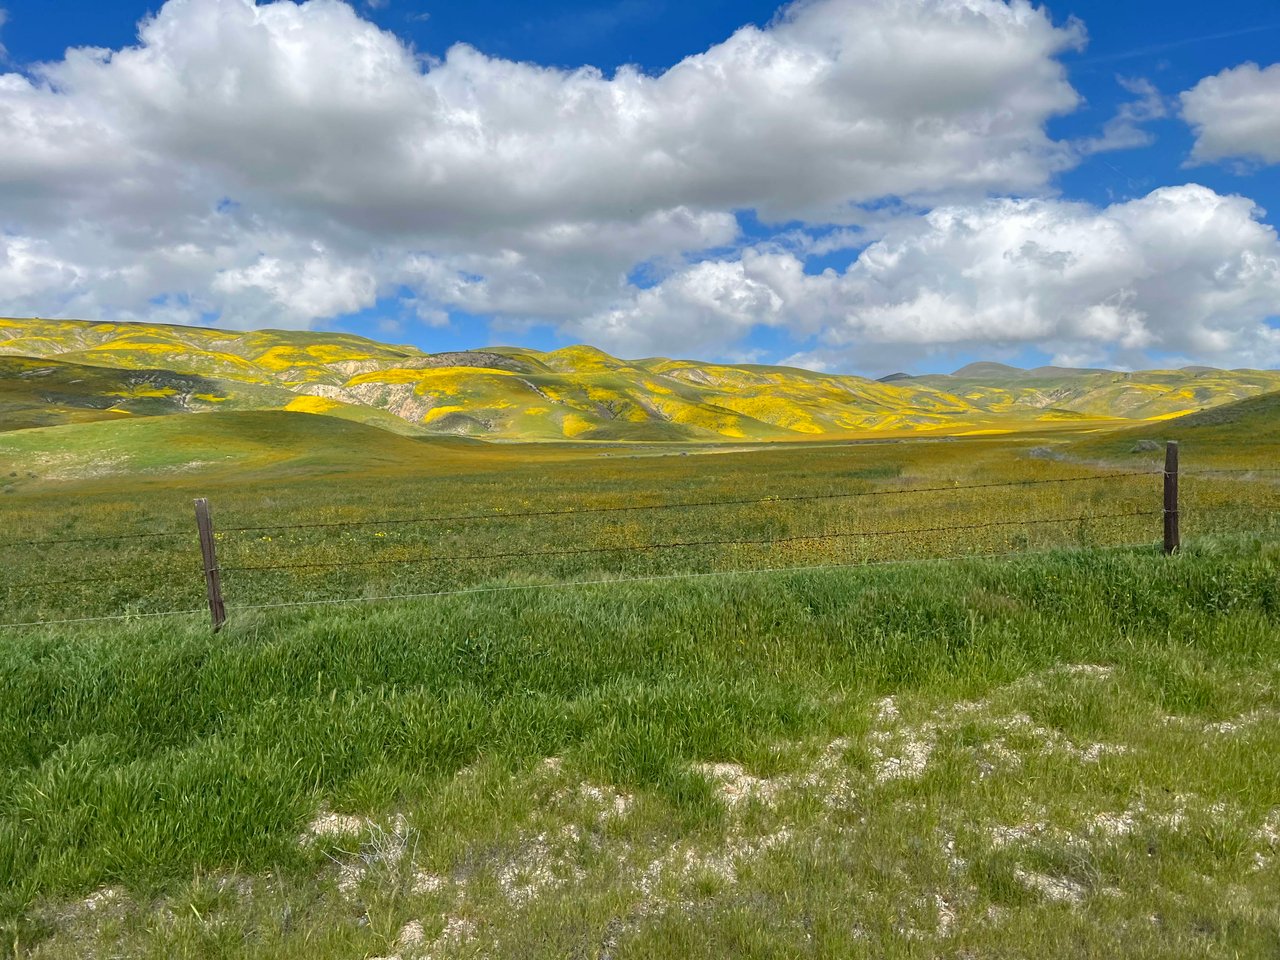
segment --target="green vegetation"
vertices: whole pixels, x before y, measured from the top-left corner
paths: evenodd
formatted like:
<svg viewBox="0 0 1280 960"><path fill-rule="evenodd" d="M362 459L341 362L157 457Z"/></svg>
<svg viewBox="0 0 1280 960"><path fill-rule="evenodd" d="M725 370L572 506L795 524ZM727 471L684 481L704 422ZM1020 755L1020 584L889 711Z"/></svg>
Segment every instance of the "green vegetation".
<svg viewBox="0 0 1280 960"><path fill-rule="evenodd" d="M70 424L217 411L274 410L325 414L329 417L371 424L398 434L421 435L425 431L384 410L313 396L301 396L283 388L148 369L124 370L0 355L0 429L14 431ZM110 438L111 430L100 434Z"/></svg>
<svg viewBox="0 0 1280 960"><path fill-rule="evenodd" d="M1273 956L1280 943L1280 765L1280 480L1270 446L1238 442L1274 417L1274 402L1262 399L1108 438L1072 432L889 442L755 445L505 444L403 436L322 415L235 411L15 431L0 440L5 516L0 621L192 610L194 615L0 630L0 957L266 958L867 956ZM1170 559L1157 553L1159 483L1136 439L1183 439L1186 551ZM208 631L189 501L210 497L232 620L220 635ZM353 604L273 608L257 605L461 590L487 591ZM704 500L752 502L654 511L585 511ZM298 525L432 517L474 518L329 528ZM565 587L565 581L720 574ZM885 561L901 563L764 573L755 570ZM639 552L628 547L688 541L732 541ZM88 539L136 533L172 534L149 540Z"/></svg>
<svg viewBox="0 0 1280 960"><path fill-rule="evenodd" d="M356 419L400 433L428 433L528 441L729 442L919 435L983 435L1052 429L1109 428L1120 422L1168 418L1280 388L1280 372L1195 369L1133 373L1046 368L1027 372L996 364L975 364L952 377L892 377L883 382L777 366L715 364L658 358L626 361L581 344L550 352L503 348L434 354L340 334L276 331L247 332L129 323L0 319L0 354L45 373L12 377L0 393L0 430L91 420L218 409L282 409Z"/></svg>
<svg viewBox="0 0 1280 960"><path fill-rule="evenodd" d="M1081 416L1153 421L1177 417L1279 388L1274 371L1229 370L1191 366L1179 370L1126 372L1050 367L1025 370L992 363L971 364L950 376L921 376L894 382L927 386L958 395L988 412L1010 414L1020 410L1056 410Z"/></svg>
<svg viewBox="0 0 1280 960"><path fill-rule="evenodd" d="M1069 449L1077 456L1103 457L1116 463L1138 463L1159 456L1158 444L1165 440L1177 440L1198 469L1274 469L1280 466L1280 393L1270 393L1217 407L1158 425L1146 425L1074 442Z"/></svg>
<svg viewBox="0 0 1280 960"><path fill-rule="evenodd" d="M213 504L230 603L240 605L664 574L993 553L1053 547L1150 543L1158 534L1159 479L1121 469L1034 459L1032 442L999 438L859 444L791 444L689 454L686 446L495 445L453 438L410 439L324 417L282 413L237 413L24 431L0 439L0 483L4 483L8 539L71 539L139 532L172 532L171 538L62 544L23 552L0 614L7 621L199 607L204 591L192 542L191 499L207 495ZM1212 499L1214 514L1188 516L1189 535L1253 514L1274 488L1223 477L1187 483L1188 508ZM729 499L747 502L677 510L590 512L584 510ZM1098 480L954 491L955 486L1083 477ZM330 528L318 524L435 517L442 521ZM671 543L706 544L633 552L632 547ZM46 432L60 436L57 454L46 453ZM111 447L98 432L106 425L121 443ZM1066 523L1014 523L1079 517ZM547 511L568 511L558 516L519 516Z"/></svg>
<svg viewBox="0 0 1280 960"><path fill-rule="evenodd" d="M197 474L203 483L212 478L228 480L254 475L279 481L283 476L303 476L392 465L398 468L445 457L476 442L449 438L422 441L337 417L275 411L247 411L203 414L187 417L152 417L25 430L0 435L0 476L0 488L8 493L42 488L50 481L89 481L106 478L108 487L124 478L136 481L156 477L160 488L182 484L181 474Z"/></svg>
<svg viewBox="0 0 1280 960"><path fill-rule="evenodd" d="M1144 550L778 577L442 599L381 607L250 616L216 638L196 623L153 623L11 636L3 644L3 796L0 854L10 949L22 956L285 957L414 956L415 925L449 955L554 957L607 950L614 956L1022 954L1271 956L1277 943L1279 713L1277 550L1257 543L1225 541L1170 561Z"/></svg>

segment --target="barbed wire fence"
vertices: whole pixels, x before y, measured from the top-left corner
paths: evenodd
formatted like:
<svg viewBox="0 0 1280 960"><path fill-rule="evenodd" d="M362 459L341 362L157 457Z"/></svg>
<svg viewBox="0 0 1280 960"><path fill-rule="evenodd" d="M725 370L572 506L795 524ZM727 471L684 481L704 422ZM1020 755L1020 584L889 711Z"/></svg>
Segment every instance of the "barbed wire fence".
<svg viewBox="0 0 1280 960"><path fill-rule="evenodd" d="M1177 444L1167 447L1164 470L1100 471L1086 475L826 493L683 500L648 504L578 505L564 508L364 518L355 520L263 523L226 526L215 531L208 501L196 500L199 565L192 563L192 530L171 530L40 539L17 539L0 542L0 551L40 551L54 547L118 544L180 543L187 551L150 583L166 586L200 580L207 604L174 609L18 620L0 624L0 629L166 617L192 617L207 613L216 631L228 620L222 577L233 584L233 593L265 575L384 568L457 570L461 567L507 561L546 561L558 558L612 558L681 552L700 557L699 551L749 550L766 551L773 563L739 569L694 569L570 577L526 583L483 582L443 589L405 589L365 592L352 596L255 600L251 593L232 605L233 612L593 586L786 574L902 563L938 562L1023 556L1027 549L941 553L909 557L859 556L834 562L787 563L788 552L806 545L863 544L870 542L918 542L946 534L1057 527L1074 523L1080 529L1105 522L1161 517L1163 551L1173 554L1180 546ZM1161 488L1142 495L1151 506L955 523L871 529L837 529L766 536L722 536L601 545L566 545L545 549L508 549L440 554L431 550L356 558L322 559L313 551L278 562L219 561L218 551L250 536L309 531L324 537L342 530L403 528L623 514L643 514L811 503L946 493L960 498L973 492L1101 483L1141 477L1162 479ZM45 578L6 585L10 594L117 583L120 572L105 575ZM1130 549L1150 545L1150 538L1142 543L1090 544L1093 549Z"/></svg>

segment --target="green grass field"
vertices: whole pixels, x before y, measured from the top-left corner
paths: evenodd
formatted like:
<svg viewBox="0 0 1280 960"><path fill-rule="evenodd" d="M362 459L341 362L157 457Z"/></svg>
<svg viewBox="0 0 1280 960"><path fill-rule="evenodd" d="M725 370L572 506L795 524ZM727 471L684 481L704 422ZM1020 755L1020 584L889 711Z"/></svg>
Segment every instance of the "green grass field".
<svg viewBox="0 0 1280 960"><path fill-rule="evenodd" d="M1280 479L1270 447L1239 438L1275 436L1275 407L1260 402L1131 435L1096 437L1059 427L1037 436L753 447L506 445L402 437L303 413L231 413L145 421L184 429L140 429L107 458L95 423L62 428L64 463L33 466L41 430L0 440L4 473L3 622L201 609L203 593L190 498L213 501L231 621L215 636L203 613L0 631L0 948L12 957L580 957L1275 956L1280 942L1280 524ZM1186 548L1174 558L1160 555L1156 456L1139 439L1182 441ZM730 506L590 513L583 508L744 499ZM448 596L288 608L263 605L434 592ZM462 516L470 520L300 528L296 525ZM27 545L146 532L165 538ZM693 540L703 545L639 551L622 548Z"/></svg>

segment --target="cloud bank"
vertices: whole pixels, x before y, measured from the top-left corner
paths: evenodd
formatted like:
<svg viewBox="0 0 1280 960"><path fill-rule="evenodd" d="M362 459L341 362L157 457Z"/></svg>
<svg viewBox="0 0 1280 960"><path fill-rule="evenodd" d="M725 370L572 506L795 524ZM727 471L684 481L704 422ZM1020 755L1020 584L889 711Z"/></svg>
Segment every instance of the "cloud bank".
<svg viewBox="0 0 1280 960"><path fill-rule="evenodd" d="M1054 55L1081 42L1079 28L1055 26L1044 12L1017 0L814 0L789 7L767 28L744 27L724 42L655 76L624 68L611 78L592 68L567 71L492 58L464 45L432 63L337 0L256 4L249 0L171 0L140 26L138 45L121 50L73 49L62 60L0 77L0 190L9 309L102 315L219 314L227 324L300 324L372 303L375 294L406 283L439 305L558 320L616 294L620 278L638 264L730 244L738 234L734 210L752 208L765 218L837 221L856 216L856 205L891 195L918 198L1039 188L1065 161L1065 149L1045 136L1044 123L1078 101Z"/></svg>
<svg viewBox="0 0 1280 960"><path fill-rule="evenodd" d="M757 248L739 258L699 263L579 324L582 336L633 353L649 353L682 328L722 340L758 325L786 327L797 337L816 337L815 348L790 359L800 365L840 369L894 366L926 350L1018 349L1032 345L1050 352L1057 363L1146 364L1155 355L1205 359L1224 364L1280 365L1280 332L1266 321L1280 311L1280 240L1250 200L1191 185L1158 189L1145 197L1102 209L1059 200L995 200L970 206L945 206L891 226L883 238L865 248L846 271L806 274L802 260L790 252Z"/></svg>
<svg viewBox="0 0 1280 960"><path fill-rule="evenodd" d="M1164 113L1158 94L1143 84L1098 138L1070 145L1048 137L1045 125L1080 102L1058 57L1084 44L1083 26L1059 23L1026 0L803 0L662 72L565 70L491 57L463 44L430 61L338 0L168 0L124 50L72 49L60 60L0 75L0 307L9 314L304 327L396 297L430 324L452 311L494 318L500 325L543 324L624 352L728 354L757 325L813 341L812 362L859 367L946 345L1049 342L1065 356L1163 350L1264 361L1275 349L1260 316L1274 307L1275 238L1248 202L1188 186L1101 211L1053 200L988 199L1050 193L1054 176L1090 153L1145 143L1141 124ZM804 257L874 239L855 227L885 207L933 212L893 222L844 274L806 274ZM739 222L743 212L804 238L804 247L746 243ZM1166 208L1205 218L1215 232L1196 239L1160 217ZM643 275L660 281L642 290L628 279ZM1191 90L1182 111L1199 117Z"/></svg>

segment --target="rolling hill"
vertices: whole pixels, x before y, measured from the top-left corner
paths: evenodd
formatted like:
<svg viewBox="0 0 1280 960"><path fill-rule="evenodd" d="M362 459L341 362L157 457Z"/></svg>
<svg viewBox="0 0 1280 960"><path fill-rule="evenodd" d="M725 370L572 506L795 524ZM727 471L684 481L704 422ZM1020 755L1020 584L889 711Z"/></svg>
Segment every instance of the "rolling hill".
<svg viewBox="0 0 1280 960"><path fill-rule="evenodd" d="M1192 369L1135 373L1049 368L1025 371L999 364L974 364L948 376L893 376L882 381L777 366L720 364L662 358L623 360L582 344L548 352L503 347L432 354L343 334L279 331L239 332L193 327L35 319L0 319L0 429L14 430L85 422L223 410L287 410L336 416L407 434L443 434L505 440L732 441L836 438L888 434L979 434L1066 422L1115 426L1117 421L1164 419L1280 388L1280 372Z"/></svg>
<svg viewBox="0 0 1280 960"><path fill-rule="evenodd" d="M1280 392L1273 392L1220 405L1167 422L1143 424L1078 440L1065 445L1063 452L1072 457L1130 463L1143 462L1157 463L1163 458L1162 441L1176 440L1197 466L1209 468L1238 468L1260 464L1280 465Z"/></svg>
<svg viewBox="0 0 1280 960"><path fill-rule="evenodd" d="M433 469L474 468L473 447L487 447L477 441L450 437L412 438L366 424L328 416L307 416L281 410L225 410L182 417L174 416L126 418L116 422L86 422L0 433L0 492L9 492L47 481L111 481L124 477L132 484L148 478L174 478L186 474L241 483L278 482L287 478L358 472L365 477L385 466L430 465Z"/></svg>
<svg viewBox="0 0 1280 960"><path fill-rule="evenodd" d="M995 363L974 363L949 375L928 375L895 381L952 393L988 413L1015 415L1046 410L1066 410L1078 415L1143 420L1171 419L1213 406L1280 389L1280 374L1275 371L1229 370L1201 367L1137 372L1051 367L1024 370Z"/></svg>

